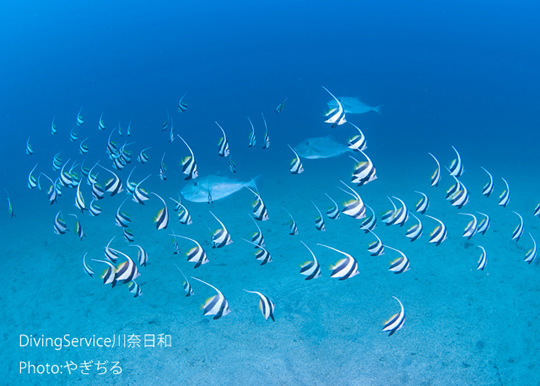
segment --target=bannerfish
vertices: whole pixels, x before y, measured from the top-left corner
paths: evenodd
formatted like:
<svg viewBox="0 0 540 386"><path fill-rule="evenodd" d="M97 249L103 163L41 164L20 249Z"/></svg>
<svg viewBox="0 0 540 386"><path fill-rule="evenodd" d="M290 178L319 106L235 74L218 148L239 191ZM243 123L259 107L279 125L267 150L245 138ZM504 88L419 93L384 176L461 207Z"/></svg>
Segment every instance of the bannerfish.
<svg viewBox="0 0 540 386"><path fill-rule="evenodd" d="M361 101L360 101L358 97L337 97L342 106L345 112L351 114L362 114L374 111L381 115L382 105L375 106L371 106ZM327 102L329 110L333 109L338 107L337 101L333 99Z"/></svg>
<svg viewBox="0 0 540 386"><path fill-rule="evenodd" d="M246 187L256 189L254 181L241 181L223 176L211 175L210 176L200 177L196 180L193 180L182 188L181 193L184 198L189 201L199 203L201 202L208 203L211 196L213 202L227 197Z"/></svg>
<svg viewBox="0 0 540 386"><path fill-rule="evenodd" d="M294 147L294 149L299 156L306 159L320 159L336 157L351 151L346 145L338 142L331 136L326 136L324 137L317 137L305 139Z"/></svg>

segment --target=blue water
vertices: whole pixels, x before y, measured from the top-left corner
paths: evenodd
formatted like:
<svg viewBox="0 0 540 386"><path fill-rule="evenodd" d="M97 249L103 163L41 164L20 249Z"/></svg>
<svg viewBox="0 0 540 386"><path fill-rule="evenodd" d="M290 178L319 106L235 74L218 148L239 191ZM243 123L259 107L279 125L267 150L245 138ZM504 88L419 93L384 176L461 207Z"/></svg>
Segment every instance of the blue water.
<svg viewBox="0 0 540 386"><path fill-rule="evenodd" d="M6 384L202 385L249 385L263 381L270 385L538 385L538 264L522 262L534 239L540 240L539 220L531 215L540 198L537 169L539 63L539 5L528 1L427 2L279 1L239 2L132 2L5 1L0 4L0 141L2 213L0 217L2 256L2 366ZM36 174L59 175L51 169L52 157L61 151L62 162L113 167L104 149L110 134L117 145L127 143L134 161L117 173L124 183L135 165L133 182L152 174L142 187L165 198L171 219L167 230L156 230L153 218L163 205L152 195L144 207L128 199L123 208L131 217L135 242L150 253L148 267L139 267L142 296L133 299L125 284L104 287L99 278L104 247L114 235L113 246L136 259L136 254L113 221L115 212L126 196L125 192L98 202L104 213L94 218L74 207L74 189L64 188L58 202L50 206L45 192L26 188L28 173L37 162ZM346 119L362 128L378 179L355 189L378 216L377 234L386 245L403 250L410 260L411 270L394 276L387 264L399 255L389 250L383 256L371 257L365 249L375 238L358 230L359 222L342 214L339 220L326 219L326 233L315 230L316 205L324 212L331 204L325 193L341 204L350 197L337 188L350 179L354 163L347 155L321 160L302 160L305 172L294 176L287 171L293 155L289 148L307 138L330 135L344 144L356 131L347 124L332 129L322 115L330 98L321 85L339 96L355 96L371 106L382 105L382 113L348 114ZM271 219L259 223L274 261L262 267L254 258L254 248L242 241L257 229L249 217L254 195L245 189L213 204L184 202L193 217L193 225L179 225L172 201L186 184L180 161L190 153L178 137L170 144L168 131L160 131L166 119L194 150L200 177L217 174L244 181L255 178ZM436 222L420 215L425 233L413 244L403 235L416 220L412 216L404 227L383 225L380 216L392 207L386 196L401 197L412 212L419 197L418 190L431 197L430 215L442 219L448 227L448 239L437 247L427 242ZM171 348L21 347L21 336L64 337L86 338L133 334L171 335ZM224 292L232 312L215 321L198 308L214 291L191 279L195 295L186 299L175 263L189 276L199 277ZM445 190L454 182L445 169L455 157L451 145L459 150L466 171L460 179L470 191L470 202L460 210L445 201ZM327 244L355 256L360 274L343 282L331 278L329 269L341 256L315 244ZM171 231L200 241L211 262L196 269L184 256L194 244L180 240L180 255L173 254ZM493 227L483 236L461 237L468 219L456 213L489 213ZM21 363L64 365L72 360L78 367L72 374L39 374L21 369ZM234 244L212 250L209 236L219 225L208 212L212 210L229 229ZM312 257L299 240L311 247L320 263L323 277L305 282L298 266ZM258 298L242 289L261 291L275 303L275 322L265 321L257 307ZM237 173L231 174L227 160L216 155L220 132L214 121L225 128ZM382 332L383 323L400 309L394 295L405 305L405 324L391 336ZM54 217L60 209L70 231L64 235L53 234ZM496 204L504 187L501 176L509 182L512 200L506 209ZM430 177L436 166L429 151L442 162L440 186L430 187ZM488 199L480 194L488 178L481 166L492 172L496 188ZM524 216L525 231L518 243L510 238L519 221L513 210ZM74 233L74 216L76 212L87 235L81 242ZM475 270L482 245L489 255L485 271ZM248 149L249 115L256 129L257 145ZM271 146L263 151L263 113L268 123ZM284 208L295 217L300 234L288 236L289 217ZM82 271L83 254L97 274L92 279ZM165 182L157 178L162 154L169 175ZM149 163L141 165L135 157L148 146ZM179 114L177 104L183 94L189 110ZM90 152L80 156L79 143L86 137ZM97 180L103 185L111 175L100 168ZM100 376L96 361L107 362L107 373ZM82 191L89 205L91 192L83 179ZM112 374L112 361L118 361L123 373ZM83 361L93 361L87 374L81 373ZM277 115L273 109L287 97L283 111ZM11 218L5 198L9 197L16 217ZM24 154L28 137L35 154ZM78 109L86 123L75 126ZM96 129L102 112L106 130ZM49 133L53 117L59 133ZM68 140L73 127L79 140ZM131 121L131 137L125 134Z"/></svg>

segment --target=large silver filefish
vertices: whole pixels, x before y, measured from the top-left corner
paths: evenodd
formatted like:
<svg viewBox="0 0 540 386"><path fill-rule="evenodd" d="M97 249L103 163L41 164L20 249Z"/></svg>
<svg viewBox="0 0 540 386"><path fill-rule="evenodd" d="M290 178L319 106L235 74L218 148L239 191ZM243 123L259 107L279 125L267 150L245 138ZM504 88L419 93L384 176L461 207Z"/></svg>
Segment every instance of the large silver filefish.
<svg viewBox="0 0 540 386"><path fill-rule="evenodd" d="M336 157L351 151L346 144L337 142L332 136L327 136L321 137L308 138L302 141L294 147L294 149L300 157L307 159L320 159Z"/></svg>
<svg viewBox="0 0 540 386"><path fill-rule="evenodd" d="M215 175L210 175L193 180L182 188L181 193L184 198L189 201L198 203L203 202L210 203L227 197L237 192L246 187L256 189L255 183L253 180L247 181L241 181L223 176Z"/></svg>
<svg viewBox="0 0 540 386"><path fill-rule="evenodd" d="M368 105L360 100L356 97L338 97L338 101L339 100L345 112L351 114L362 114L367 113L371 111L375 111L379 114L381 114L382 105L374 106ZM327 104L329 109L337 108L338 106L336 101L333 99L327 102Z"/></svg>

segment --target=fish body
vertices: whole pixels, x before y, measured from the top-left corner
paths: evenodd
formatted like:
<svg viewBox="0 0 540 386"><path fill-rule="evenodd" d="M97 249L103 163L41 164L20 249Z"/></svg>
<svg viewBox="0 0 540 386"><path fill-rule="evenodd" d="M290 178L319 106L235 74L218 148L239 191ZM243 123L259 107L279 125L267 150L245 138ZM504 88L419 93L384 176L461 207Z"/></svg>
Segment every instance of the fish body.
<svg viewBox="0 0 540 386"><path fill-rule="evenodd" d="M307 159L321 159L337 157L348 152L353 151L346 145L338 142L330 136L323 137L314 137L305 139L294 147L294 151L301 157Z"/></svg>
<svg viewBox="0 0 540 386"><path fill-rule="evenodd" d="M371 106L363 102L357 97L337 97L343 108L345 113L352 114L362 114L367 113L373 111L381 115L381 105L375 106ZM338 102L334 99L327 102L327 104L329 109L333 109L338 107Z"/></svg>
<svg viewBox="0 0 540 386"><path fill-rule="evenodd" d="M256 189L254 181L241 181L223 176L211 175L210 176L200 177L196 180L193 180L182 188L181 193L184 198L189 201L199 203L204 202L208 202L208 199L211 195L213 202L227 197L247 187L254 189Z"/></svg>

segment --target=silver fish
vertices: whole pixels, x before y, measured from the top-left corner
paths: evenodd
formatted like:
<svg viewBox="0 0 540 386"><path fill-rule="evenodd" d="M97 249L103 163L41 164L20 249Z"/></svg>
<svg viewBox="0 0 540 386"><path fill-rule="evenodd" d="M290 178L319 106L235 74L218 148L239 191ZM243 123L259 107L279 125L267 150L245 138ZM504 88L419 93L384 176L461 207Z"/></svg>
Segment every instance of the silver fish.
<svg viewBox="0 0 540 386"><path fill-rule="evenodd" d="M381 114L382 105L375 106L371 106L364 103L365 102L360 101L358 97L338 97L338 101L339 100L345 112L351 114L362 114L374 111L379 114ZM333 99L327 102L327 104L329 109L336 108L338 103Z"/></svg>
<svg viewBox="0 0 540 386"><path fill-rule="evenodd" d="M294 149L300 157L307 159L320 159L336 157L351 151L346 144L337 142L332 136L321 137L307 138L295 146Z"/></svg>
<svg viewBox="0 0 540 386"><path fill-rule="evenodd" d="M242 181L222 176L214 175L210 175L193 180L183 187L181 191L182 196L187 200L193 202L209 202L209 198L210 196L213 202L227 197L237 192L246 187L256 189L255 183L253 180L249 181Z"/></svg>

